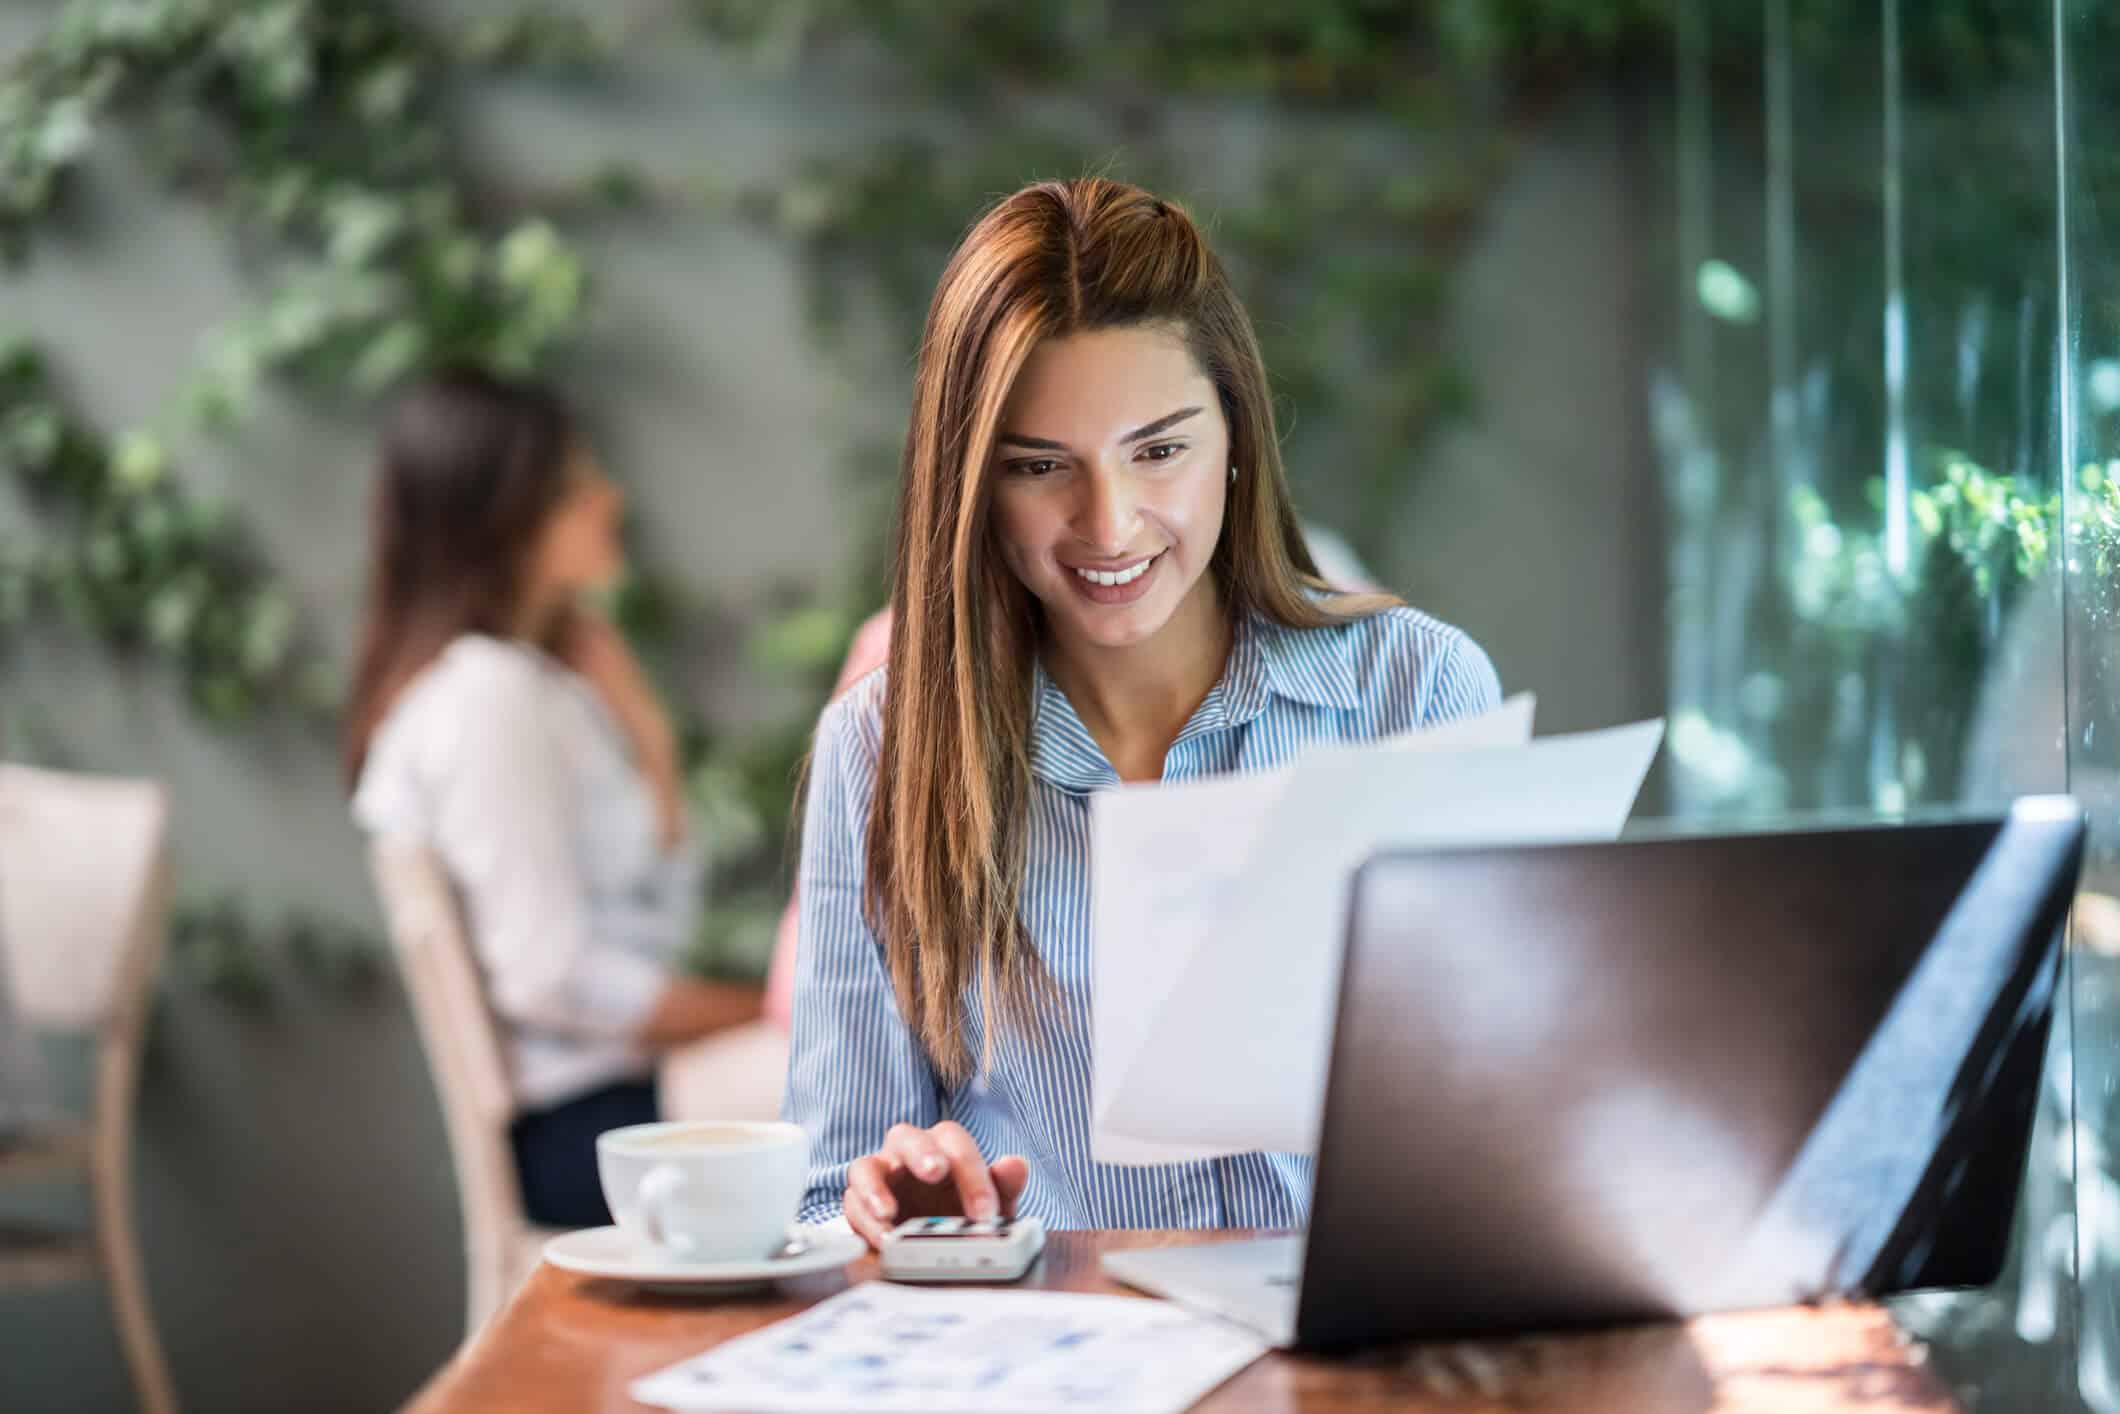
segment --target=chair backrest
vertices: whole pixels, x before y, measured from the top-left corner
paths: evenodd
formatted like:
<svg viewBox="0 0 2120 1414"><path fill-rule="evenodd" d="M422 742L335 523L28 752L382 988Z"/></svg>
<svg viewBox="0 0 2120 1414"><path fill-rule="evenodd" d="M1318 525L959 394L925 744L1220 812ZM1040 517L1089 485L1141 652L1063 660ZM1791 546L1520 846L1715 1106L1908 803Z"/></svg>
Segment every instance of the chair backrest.
<svg viewBox="0 0 2120 1414"><path fill-rule="evenodd" d="M157 782L66 773L0 763L0 939L4 939L13 1004L27 1024L49 1031L98 1032L128 1040L139 1030L168 929L168 794Z"/></svg>
<svg viewBox="0 0 2120 1414"><path fill-rule="evenodd" d="M497 1026L489 1008L453 886L440 859L424 846L381 838L370 847L371 868L439 1096L457 1177L474 1287L504 1259L526 1222L507 1132L516 1106Z"/></svg>

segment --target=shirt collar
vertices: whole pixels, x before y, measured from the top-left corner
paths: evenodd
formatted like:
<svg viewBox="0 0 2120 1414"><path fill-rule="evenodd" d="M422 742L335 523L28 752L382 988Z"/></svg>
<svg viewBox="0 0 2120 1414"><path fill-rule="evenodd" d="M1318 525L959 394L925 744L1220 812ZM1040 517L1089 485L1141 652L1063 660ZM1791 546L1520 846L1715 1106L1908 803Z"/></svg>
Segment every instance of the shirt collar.
<svg viewBox="0 0 2120 1414"><path fill-rule="evenodd" d="M1224 673L1180 733L1174 745L1208 733L1246 725L1262 714L1273 696L1333 710L1352 711L1361 705L1355 675L1343 633L1289 628L1254 614L1240 619ZM1032 690L1031 768L1034 775L1064 790L1081 793L1119 784L1117 775L1065 693L1040 661L1035 665Z"/></svg>
<svg viewBox="0 0 2120 1414"><path fill-rule="evenodd" d="M1350 712L1360 709L1362 701L1352 655L1355 650L1354 635L1333 628L1315 629L1292 628L1254 615L1251 628L1260 645L1265 674L1273 692L1285 698L1323 708Z"/></svg>

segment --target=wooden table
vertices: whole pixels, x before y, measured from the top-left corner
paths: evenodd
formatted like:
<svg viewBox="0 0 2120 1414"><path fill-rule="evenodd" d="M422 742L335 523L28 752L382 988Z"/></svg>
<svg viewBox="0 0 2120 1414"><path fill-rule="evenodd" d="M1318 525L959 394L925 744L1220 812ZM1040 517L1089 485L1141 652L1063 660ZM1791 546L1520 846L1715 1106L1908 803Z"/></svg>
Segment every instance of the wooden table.
<svg viewBox="0 0 2120 1414"><path fill-rule="evenodd" d="M1956 1411L1958 1407L1880 1307L1847 1305L1718 1316L1677 1324L1568 1336L1402 1347L1342 1359L1272 1354L1239 1374L1197 1406L1203 1410L1338 1411L1385 1409L1473 1414L1605 1410L1634 1414L1733 1414L1734 1410L1802 1414L1830 1411ZM480 1337L444 1367L409 1407L413 1414L458 1414L470 1411L607 1411L644 1409L625 1394L629 1381L788 1315L878 1273L872 1257L841 1271L790 1280L762 1295L716 1300L652 1294L543 1266ZM1240 1233L1075 1232L1053 1234L1045 1258L1021 1286L1081 1292L1125 1292L1100 1274L1098 1254L1114 1248L1228 1239Z"/></svg>

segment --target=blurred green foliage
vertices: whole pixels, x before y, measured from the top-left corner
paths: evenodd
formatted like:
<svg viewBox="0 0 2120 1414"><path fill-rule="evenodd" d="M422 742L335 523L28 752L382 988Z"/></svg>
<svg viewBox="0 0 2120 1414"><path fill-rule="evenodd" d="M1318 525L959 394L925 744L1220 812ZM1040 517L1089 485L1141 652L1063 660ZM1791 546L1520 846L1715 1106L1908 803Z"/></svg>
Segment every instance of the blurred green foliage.
<svg viewBox="0 0 2120 1414"><path fill-rule="evenodd" d="M2028 592L2077 605L2105 612L2113 541L2094 487L2062 471L2111 442L2120 422L2085 398L2073 447L2060 404L2103 350L2063 332L2059 283L2068 211L2085 231L2120 204L2120 167L2094 116L2116 91L2120 9L2065 6L2071 97L2056 125L2056 10L1992 0L1890 5L1856 0L1787 0L1700 11L1693 106L1670 121L1671 197L1694 167L1693 269L1680 268L1680 199L1651 259L1684 279L1694 308L1680 311L1678 378L1690 450L1668 457L1667 537L1716 569L1714 612L1691 631L1720 637L1693 652L1687 709L1708 714L1692 808L1771 816L1786 809L1917 808L2000 788L1966 776L1979 732L2005 732L2006 702L2044 711L2043 692L2003 650ZM2103 284L2089 245L2078 245L2076 297ZM1787 86L1779 130L1768 75L1779 53ZM2057 134L2072 127L2065 202ZM1884 474L1904 466L1903 497L1886 496ZM1780 51L1766 17L1786 16Z"/></svg>
<svg viewBox="0 0 2120 1414"><path fill-rule="evenodd" d="M356 407L411 371L457 357L518 371L544 365L580 317L587 282L580 258L550 224L530 213L472 213L434 85L456 62L547 64L569 49L548 19L486 20L461 36L462 56L391 7L313 0L149 0L122 5L72 3L60 8L48 31L0 77L0 255L18 263L33 256L41 226L62 214L69 182L105 130L121 123L141 137L171 189L222 208L264 294L216 335L180 399L150 425L102 439L70 411L40 353L16 330L0 350L0 466L27 489L37 537L0 543L0 641L48 601L118 649L144 649L178 667L192 702L213 721L231 725L274 699L327 713L338 690L315 655L298 652L292 602L246 541L236 509L199 502L170 475L169 449L189 431L227 427L246 412L269 375Z"/></svg>
<svg viewBox="0 0 2120 1414"><path fill-rule="evenodd" d="M455 358L519 372L545 366L581 317L587 275L574 249L545 219L476 202L452 145L437 84L457 66L568 67L594 58L584 25L537 12L485 19L456 34L417 23L412 8L321 0L75 0L0 77L0 259L23 263L65 211L70 182L99 139L119 124L138 139L173 192L217 206L262 295L214 336L179 398L148 424L105 439L73 413L39 351L17 330L0 343L0 470L22 487L36 534L0 539L0 640L51 608L113 648L170 664L206 719L232 729L277 704L328 722L340 692L332 672L302 638L291 597L245 535L238 510L191 496L171 473L169 449L191 432L225 430L247 414L267 377L352 408L416 370ZM180 927L179 959L231 995L255 994L262 974L256 939L277 934L285 956L330 976L352 976L319 923L274 929L240 926L238 905L226 900Z"/></svg>
<svg viewBox="0 0 2120 1414"><path fill-rule="evenodd" d="M909 350L946 253L985 204L1032 178L1102 170L1184 201L1204 223L1252 312L1274 380L1291 473L1308 512L1343 530L1389 581L1414 559L1395 513L1429 436L1476 402L1447 341L1450 280L1512 158L1567 98L1632 63L1656 64L1668 49L1667 5L1655 1L1384 4L1366 0L1136 4L867 3L863 0L696 0L691 10L719 42L739 46L769 72L802 64L846 65L887 95L908 94L918 121L882 121L865 142L834 144L762 188L712 193L726 208L766 225L804 254L813 320L828 335L855 311L880 313L896 345Z"/></svg>
<svg viewBox="0 0 2120 1414"><path fill-rule="evenodd" d="M103 642L170 664L202 713L234 728L275 704L326 710L338 689L233 509L187 495L170 453L244 417L267 379L350 411L417 370L459 356L518 371L559 368L596 295L572 224L673 199L771 232L798 253L819 339L870 319L906 354L947 250L984 203L1033 177L1102 169L1179 197L1202 217L1254 314L1280 399L1289 464L1308 513L1345 531L1387 581L1405 581L1417 553L1396 513L1429 439L1455 416L1503 416L1515 389L1473 389L1450 352L1447 323L1453 278L1514 158L1578 94L1602 85L1669 86L1681 17L1694 19L1712 76L1734 96L1760 84L1762 6L1745 0L1287 0L1037 3L1002 0L688 0L687 5L486 9L467 19L374 0L73 0L0 79L0 257L26 261L65 224L71 183L101 137L120 126L143 146L174 193L220 211L259 295L212 339L181 396L147 425L101 436L73 413L34 347L17 339L0 362L0 467L28 491L37 533L0 543L0 635L53 607ZM612 70L683 23L762 75L837 67L877 96L877 121L796 158L766 180L674 179L613 158L574 189L527 197L482 181L451 132L451 86L493 69L575 83ZM693 718L683 724L696 807L711 821L717 891L702 965L751 970L781 893L792 789L810 721L854 623L874 604L888 448L851 448L877 535L841 585L757 629L756 670L803 685L787 721L734 733ZM1797 617L1888 633L1906 586L1879 584L1866 558L1874 518L1856 479L1791 507L1800 530L1783 577ZM2014 82L2051 61L2008 0L1941 0L1902 8L1914 93ZM1920 503L1974 580L2009 578L2057 529L2018 468L1952 489L1942 461ZM1792 7L1795 60L1823 92L1866 96L1876 85L1871 0L1801 0ZM1971 277L2037 212L2039 172L2018 185L1967 187L1956 198L1976 220L1945 225L1936 260ZM615 607L651 660L679 658L695 615L650 568ZM1875 160L1826 150L1806 171L1807 191L1863 209L1874 200ZM1757 279L1721 261L1701 287L1740 328L1757 324ZM2010 138L1973 125L1948 138L1989 153Z"/></svg>
<svg viewBox="0 0 2120 1414"><path fill-rule="evenodd" d="M166 451L154 436L135 432L113 447L67 411L53 390L42 357L25 339L0 340L0 472L15 479L55 534L0 540L0 643L48 603L113 647L145 653L173 667L193 705L210 720L229 726L247 718L260 703L282 696L325 719L335 710L335 688L316 657L295 641L294 606L228 514L185 493L168 474Z"/></svg>

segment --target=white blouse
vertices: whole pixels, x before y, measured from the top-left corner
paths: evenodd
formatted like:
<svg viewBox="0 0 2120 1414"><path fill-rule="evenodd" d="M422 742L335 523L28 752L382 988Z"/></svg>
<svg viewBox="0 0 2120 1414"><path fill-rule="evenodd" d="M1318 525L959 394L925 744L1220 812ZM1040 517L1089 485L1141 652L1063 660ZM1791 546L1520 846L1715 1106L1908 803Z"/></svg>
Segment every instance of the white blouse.
<svg viewBox="0 0 2120 1414"><path fill-rule="evenodd" d="M527 1110L545 1107L649 1070L650 1057L633 1038L671 978L675 957L696 933L704 861L694 835L672 851L662 848L655 799L615 721L582 677L528 645L482 635L464 635L404 689L372 738L352 805L356 821L372 834L412 840L436 851L456 884L492 1004L508 1038L518 1102Z"/></svg>

